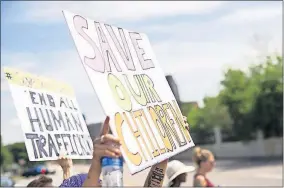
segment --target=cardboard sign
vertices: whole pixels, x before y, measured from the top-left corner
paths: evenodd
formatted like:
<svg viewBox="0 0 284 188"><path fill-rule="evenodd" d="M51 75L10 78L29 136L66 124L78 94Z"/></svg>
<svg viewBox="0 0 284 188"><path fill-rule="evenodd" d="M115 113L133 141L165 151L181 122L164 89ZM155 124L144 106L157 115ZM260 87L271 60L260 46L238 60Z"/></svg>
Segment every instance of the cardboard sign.
<svg viewBox="0 0 284 188"><path fill-rule="evenodd" d="M124 158L132 174L137 172L175 155L195 145L194 144L186 127L180 110L172 92L158 63L155 57L148 39L145 34L130 31L91 20L80 15L74 14L67 11L63 11L65 17L84 67L100 100L105 112L111 119L111 129L114 135L120 138L122 142L121 150Z"/></svg>
<svg viewBox="0 0 284 188"><path fill-rule="evenodd" d="M73 159L91 159L93 147L92 142L87 127L77 103L73 89L69 85L52 80L9 68L4 68L5 76L8 81L14 102L22 127L24 134L25 143L29 158L30 161L34 161L57 160L59 155L63 153Z"/></svg>

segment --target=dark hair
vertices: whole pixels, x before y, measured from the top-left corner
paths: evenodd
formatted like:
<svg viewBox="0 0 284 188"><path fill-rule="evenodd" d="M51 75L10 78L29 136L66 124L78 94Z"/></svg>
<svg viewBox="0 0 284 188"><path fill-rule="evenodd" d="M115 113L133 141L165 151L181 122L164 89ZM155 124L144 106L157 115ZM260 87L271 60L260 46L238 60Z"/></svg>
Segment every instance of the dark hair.
<svg viewBox="0 0 284 188"><path fill-rule="evenodd" d="M52 179L45 176L43 176L39 177L39 178L32 181L26 186L29 187L45 187L48 185L46 184L51 184L53 180Z"/></svg>

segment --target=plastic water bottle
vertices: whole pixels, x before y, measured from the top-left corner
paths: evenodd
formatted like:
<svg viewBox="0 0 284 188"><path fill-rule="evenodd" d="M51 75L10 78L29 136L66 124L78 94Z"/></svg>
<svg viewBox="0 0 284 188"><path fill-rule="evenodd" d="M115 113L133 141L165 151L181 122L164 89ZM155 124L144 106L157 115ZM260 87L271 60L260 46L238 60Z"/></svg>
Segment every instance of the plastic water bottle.
<svg viewBox="0 0 284 188"><path fill-rule="evenodd" d="M123 159L122 157L118 158L104 157L102 159L102 178L103 178L102 182L102 186L105 187L122 187L123 185Z"/></svg>

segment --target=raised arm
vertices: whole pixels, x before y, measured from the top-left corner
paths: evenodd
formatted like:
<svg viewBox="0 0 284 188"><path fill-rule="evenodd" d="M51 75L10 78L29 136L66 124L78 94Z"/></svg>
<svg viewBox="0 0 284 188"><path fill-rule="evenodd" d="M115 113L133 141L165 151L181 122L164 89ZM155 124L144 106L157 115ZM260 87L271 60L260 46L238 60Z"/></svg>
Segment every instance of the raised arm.
<svg viewBox="0 0 284 188"><path fill-rule="evenodd" d="M99 160L94 160L93 158L90 169L89 170L87 178L83 184L83 187L99 187L101 186L99 182L100 182L99 178L101 173L101 164Z"/></svg>
<svg viewBox="0 0 284 188"><path fill-rule="evenodd" d="M66 157L66 156L62 156L58 159L57 163L62 167L63 173L63 180L70 178L72 174L72 170L73 164L72 159Z"/></svg>
<svg viewBox="0 0 284 188"><path fill-rule="evenodd" d="M101 165L101 158L105 156L108 157L120 157L121 153L119 149L112 145L120 145L120 141L112 135L108 134L109 132L109 117L107 117L103 125L102 132L101 130L100 138L95 140L93 144L93 157L90 169L89 170L87 178L82 186L87 187L101 187L100 183Z"/></svg>
<svg viewBox="0 0 284 188"><path fill-rule="evenodd" d="M168 162L168 158L167 160L161 162L151 167L151 170L150 170L145 182L144 187L162 187L164 180Z"/></svg>

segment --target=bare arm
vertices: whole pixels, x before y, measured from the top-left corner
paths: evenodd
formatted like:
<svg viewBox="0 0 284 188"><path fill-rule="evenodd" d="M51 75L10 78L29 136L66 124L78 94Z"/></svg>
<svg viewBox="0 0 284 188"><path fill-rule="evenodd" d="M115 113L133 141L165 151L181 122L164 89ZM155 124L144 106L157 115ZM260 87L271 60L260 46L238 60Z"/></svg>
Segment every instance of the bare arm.
<svg viewBox="0 0 284 188"><path fill-rule="evenodd" d="M71 168L65 168L67 169L63 169L63 178L64 180L70 178L71 176L71 172L72 172Z"/></svg>
<svg viewBox="0 0 284 188"><path fill-rule="evenodd" d="M168 160L165 160L151 167L151 170L150 170L145 182L144 187L162 187L166 171L168 162Z"/></svg>
<svg viewBox="0 0 284 188"><path fill-rule="evenodd" d="M92 163L90 168L88 174L87 178L83 184L83 187L99 187L101 186L99 182L99 180L101 172L101 165L100 161L94 160L92 160Z"/></svg>
<svg viewBox="0 0 284 188"><path fill-rule="evenodd" d="M57 162L62 168L63 172L63 180L67 179L71 177L73 164L72 159L69 159L69 158L65 156L61 156Z"/></svg>
<svg viewBox="0 0 284 188"><path fill-rule="evenodd" d="M101 137L93 142L93 157L91 166L89 170L87 178L83 184L83 187L99 187L101 186L100 182L101 166L101 158L105 156L110 157L119 157L121 156L121 152L118 148L120 144L120 142L118 138L116 138L112 135L108 134L109 132L109 117L107 117L103 125L103 127L101 131ZM117 145L117 147L114 146Z"/></svg>

